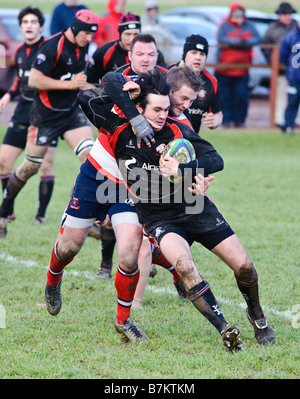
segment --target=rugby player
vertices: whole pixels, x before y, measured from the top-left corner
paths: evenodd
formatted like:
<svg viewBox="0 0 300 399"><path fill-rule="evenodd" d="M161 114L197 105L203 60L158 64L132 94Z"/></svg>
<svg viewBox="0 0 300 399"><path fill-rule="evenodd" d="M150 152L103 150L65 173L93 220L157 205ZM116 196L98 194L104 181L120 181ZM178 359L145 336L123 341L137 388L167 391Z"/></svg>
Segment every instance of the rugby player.
<svg viewBox="0 0 300 399"><path fill-rule="evenodd" d="M214 129L222 124L223 116L221 108L218 80L205 69L206 61L209 49L209 45L206 39L199 35L192 35L187 37L183 48L183 53L182 60L169 66L169 70L176 66L181 66L185 65L191 68L193 72L200 76L203 82L203 83L197 97L185 113L189 119L196 133L199 132L201 125L201 120L210 129Z"/></svg>
<svg viewBox="0 0 300 399"><path fill-rule="evenodd" d="M85 87L86 79L84 72L87 59L88 45L97 29L98 19L96 15L88 10L80 10L76 14L71 25L66 31L56 35L45 41L41 47L31 70L28 85L36 90L32 107L30 124L27 137L25 160L10 177L7 183L5 195L0 208L0 236L5 237L7 233L7 223L12 204L15 198L22 189L29 178L38 172L44 159L44 157L51 142L61 136L68 144L82 162L86 160L88 154L94 143L92 130L88 120L78 105L77 98L79 90Z"/></svg>
<svg viewBox="0 0 300 399"><path fill-rule="evenodd" d="M215 254L227 264L234 272L237 284L247 304L247 317L253 327L256 339L259 344L266 345L275 343L274 333L266 318L260 305L258 285L258 276L252 262L238 238L220 212L214 209L216 205L205 195L205 206L200 219L195 218L190 220L191 224L195 223L195 228L194 237L189 242L197 241ZM170 265L174 265L184 284L188 298L190 288L186 283L178 269L176 263L179 259L174 256L167 257L162 248L169 248L168 244L161 245L162 236L157 233L168 232L168 228L172 230L173 226L167 222L172 217L166 212L166 223L160 221L165 218L161 214L156 215L152 206L149 212L141 217L141 211L139 213L140 202L136 206L141 223L145 224L144 229L148 235L155 239L158 246ZM171 158L161 159L159 163L160 171L164 174L176 176L178 170L183 173L186 166L180 164L175 160ZM131 119L134 115L133 108L133 101L127 101L127 105L118 104L125 115L128 111ZM111 73L104 76L104 83L111 87L114 78L119 80L117 74ZM169 212L173 213L174 219L178 217L177 207L172 204L172 208ZM133 151L129 156L138 159L138 155ZM157 133L155 137L155 148L157 148ZM205 174L211 173L205 166ZM127 146L122 149L128 154ZM190 138L193 143L194 138L193 134ZM137 147L139 147L139 142L137 138ZM193 169L193 176L197 174ZM149 141L147 147L151 148ZM176 254L176 246L173 253ZM154 216L157 220L152 221ZM164 209L163 205L159 211ZM187 220L183 217L185 224ZM150 140L153 146L154 141Z"/></svg>
<svg viewBox="0 0 300 399"><path fill-rule="evenodd" d="M65 267L79 251L85 240L90 227L97 218L101 221L105 221L107 213L111 220L116 237L119 263L115 279L118 301L115 325L117 331L123 334L131 341L150 339L131 318L131 306L139 276L138 258L142 240L142 231L133 202L129 197L122 175L119 170L114 153L115 148L110 140L114 135L106 134L105 128L122 132L121 136L116 136L119 145L123 139L133 135L128 142L128 147L133 149L140 145L146 133L138 129L137 136L132 133L132 125L117 114L110 115L103 128L103 117L91 110L88 114L98 128L102 128L87 161L81 166L72 198L63 221L61 234L52 251L45 290L45 296L48 312L53 315L57 315L62 306L61 291L62 274ZM166 126L168 134L167 139L192 135L198 149L197 159L193 165L195 171L197 166L204 167L209 174L221 169L223 165L222 159L212 146L193 132L188 126L180 123L180 129L172 122L172 127ZM87 90L79 94L80 104L84 109L90 107L92 90ZM166 118L161 116L159 121L154 125L155 131L159 125L159 130L165 127ZM168 98L169 86L164 83L160 88L164 92L163 99ZM100 89L94 91L101 101L103 94ZM227 331L229 335L239 336L235 328L234 331ZM168 114L169 106L163 115ZM148 136L145 141L153 140ZM104 193L109 192L109 199ZM149 146L141 147L142 154L144 148Z"/></svg>
<svg viewBox="0 0 300 399"><path fill-rule="evenodd" d="M42 32L44 24L44 17L42 13L38 8L26 7L19 12L18 17L20 30L26 41L18 47L15 54L15 60L17 76L8 92L4 94L0 101L0 113L4 110L10 101L20 96L20 98L10 121L0 149L0 175L3 191L4 192L10 176L14 171L15 162L25 148L28 129L30 122L30 117L31 107L33 102L34 90L28 87L28 80L31 68L40 47L46 39L42 36ZM45 216L46 210L50 201L54 185L54 160L57 143L57 139L50 143L50 144L41 167L41 177L39 187L39 204L37 213L35 217L34 224L46 224ZM7 220L16 220L12 203Z"/></svg>

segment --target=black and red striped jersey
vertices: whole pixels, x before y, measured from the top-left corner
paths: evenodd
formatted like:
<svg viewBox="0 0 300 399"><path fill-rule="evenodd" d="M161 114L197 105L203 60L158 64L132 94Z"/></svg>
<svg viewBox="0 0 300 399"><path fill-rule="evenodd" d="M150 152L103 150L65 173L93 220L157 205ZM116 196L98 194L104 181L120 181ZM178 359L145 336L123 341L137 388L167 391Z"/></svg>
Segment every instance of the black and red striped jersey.
<svg viewBox="0 0 300 399"><path fill-rule="evenodd" d="M78 47L69 41L63 33L59 33L44 42L38 53L33 67L41 72L46 76L50 77L57 80L71 80L77 74L85 70L88 54L87 55L88 47ZM35 126L52 126L70 114L78 104L77 97L79 90L37 90L34 99L31 119L31 123Z"/></svg>
<svg viewBox="0 0 300 399"><path fill-rule="evenodd" d="M110 42L96 49L96 50L92 56L86 69L87 81L90 83L99 83L104 75L109 71L113 71L124 65L129 63L128 51L123 49L120 44L120 40L115 40L117 41Z"/></svg>
<svg viewBox="0 0 300 399"><path fill-rule="evenodd" d="M193 144L196 154L196 160L189 163L180 168L184 176L189 169L192 177L196 172L197 168L205 168L205 174L213 173L223 168L223 160L211 144L202 138L186 125L169 118L161 131L155 133L155 142L150 148L144 144L139 150L136 137L132 130L129 122L113 113L104 128L100 128L98 137L88 157L88 163L110 179L118 168L118 176L114 176L116 182L124 182L132 196L137 199L136 208L141 222L155 218L163 211L170 217L174 217L186 207L184 192L180 192L180 199L175 195L178 189L178 185L167 182L161 174L159 167L159 160L163 150L168 143L176 138L186 138ZM90 167L83 165L81 169L84 173L90 173ZM168 184L167 191L164 190L166 182ZM117 164L112 169L115 160ZM138 191L135 190L138 184Z"/></svg>
<svg viewBox="0 0 300 399"><path fill-rule="evenodd" d="M25 42L23 43L16 49L14 58L16 67L17 75L12 85L9 90L9 95L10 93L12 99L21 94L20 102L32 102L33 100L35 90L28 87L28 81L30 73L31 68L36 58L39 49L42 44L46 39L42 36L35 44L29 45Z"/></svg>
<svg viewBox="0 0 300 399"><path fill-rule="evenodd" d="M212 112L213 114L217 113L221 111L221 106L219 90L217 79L211 74L207 70L203 69L200 74L202 81L201 90L200 90L196 99L189 108L185 112L186 115L190 120L195 132L199 132L201 126L202 114L206 112Z"/></svg>

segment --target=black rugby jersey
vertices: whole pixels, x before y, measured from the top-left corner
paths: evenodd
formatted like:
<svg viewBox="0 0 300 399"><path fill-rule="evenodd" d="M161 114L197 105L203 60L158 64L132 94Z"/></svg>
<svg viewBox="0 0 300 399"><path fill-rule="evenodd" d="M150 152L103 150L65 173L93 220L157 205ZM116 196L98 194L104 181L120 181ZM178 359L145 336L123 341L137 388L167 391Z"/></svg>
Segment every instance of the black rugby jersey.
<svg viewBox="0 0 300 399"><path fill-rule="evenodd" d="M213 173L223 168L223 161L221 157L210 143L203 139L187 126L179 122L169 119L161 131L155 133L155 137L156 143L150 147L143 145L139 150L137 147L136 137L132 131L130 124L127 120L116 115L112 115L109 121L104 128L100 128L100 134L105 134L116 159L121 173L124 179L126 185L135 203L136 209L141 223L149 222L157 219L162 212L169 219L175 218L180 214L185 212L186 207L190 205L186 202L187 186L184 187L185 191L181 190L182 184L175 184L171 183L161 175L159 167L159 161L162 149L172 140L176 138L186 138L193 144L196 154L197 159L185 165L182 171L185 176L188 170L192 171L190 186L193 180L194 172L197 168L205 168L205 174ZM139 187L136 192L137 185ZM191 195L189 192L189 199Z"/></svg>
<svg viewBox="0 0 300 399"><path fill-rule="evenodd" d="M52 37L44 42L39 51L33 67L41 72L45 75L57 80L70 80L78 73L84 71L87 59L88 46L84 47L78 47L67 39L63 32ZM64 119L69 116L78 105L77 98L79 90L37 90L34 99L31 119L31 123L35 126L52 126L59 123L62 118Z"/></svg>
<svg viewBox="0 0 300 399"><path fill-rule="evenodd" d="M196 99L191 105L184 113L190 121L196 133L198 133L201 127L202 115L203 113L208 112L216 113L221 111L221 106L219 90L218 82L216 78L205 69L203 69L200 73L201 78L203 83ZM179 61L178 63L172 64L168 68L169 70L175 67L179 67Z"/></svg>
<svg viewBox="0 0 300 399"><path fill-rule="evenodd" d="M201 126L202 114L208 112L216 113L221 111L221 106L218 83L216 78L207 71L208 70L203 69L200 74L203 84L200 90L196 99L188 109L184 113L189 119L195 131L195 132L199 132Z"/></svg>
<svg viewBox="0 0 300 399"><path fill-rule="evenodd" d="M98 48L94 53L86 69L87 81L90 83L99 83L102 77L109 71L113 71L129 62L128 51L123 49L120 45L119 39L116 41L110 42Z"/></svg>
<svg viewBox="0 0 300 399"><path fill-rule="evenodd" d="M26 102L32 102L33 100L35 90L28 87L28 81L30 73L30 70L36 58L39 49L42 44L46 39L42 36L37 42L31 45L26 44L25 42L18 47L15 53L15 63L17 72L17 76L9 90L12 99L13 99L20 94L21 95L20 100L21 103Z"/></svg>

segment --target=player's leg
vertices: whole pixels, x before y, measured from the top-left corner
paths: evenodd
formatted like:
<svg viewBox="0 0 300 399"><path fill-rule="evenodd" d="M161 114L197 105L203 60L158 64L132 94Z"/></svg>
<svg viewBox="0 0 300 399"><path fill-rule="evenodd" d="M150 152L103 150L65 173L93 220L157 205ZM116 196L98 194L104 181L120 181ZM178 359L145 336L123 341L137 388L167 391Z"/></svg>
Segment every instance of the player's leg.
<svg viewBox="0 0 300 399"><path fill-rule="evenodd" d="M126 336L130 341L149 340L149 338L138 326L131 318L131 307L139 277L139 271L138 260L139 252L142 241L142 230L135 212L123 212L112 215L111 219L115 234L117 244L118 258L119 263L115 278L115 285L118 299L117 312L115 323L116 330Z"/></svg>
<svg viewBox="0 0 300 399"><path fill-rule="evenodd" d="M147 237L143 237L142 244L140 248L138 262L140 271L140 275L138 283L136 289L132 306L133 309L143 309L142 302L146 286L149 278L152 260L151 244Z"/></svg>
<svg viewBox="0 0 300 399"><path fill-rule="evenodd" d="M94 142L93 133L91 127L88 125L84 126L80 126L76 128L66 131L63 136L68 145L74 150L75 155L79 158L82 163L86 160L90 151L93 146Z"/></svg>
<svg viewBox="0 0 300 399"><path fill-rule="evenodd" d="M47 209L53 192L55 176L54 175L54 163L56 152L56 145L49 146L49 147L45 155L44 160L41 166L41 175L39 187L39 197L38 208L34 223L35 224L46 224L45 214Z"/></svg>
<svg viewBox="0 0 300 399"><path fill-rule="evenodd" d="M7 233L7 227L8 217L15 199L26 183L28 179L37 173L40 168L47 150L47 146L38 146L28 141L27 140L25 158L23 162L10 177L7 183L6 190L6 195L2 202L0 209L0 237L5 237Z"/></svg>
<svg viewBox="0 0 300 399"><path fill-rule="evenodd" d="M23 149L10 145L6 144L2 144L0 148L0 176L3 194L8 182L10 177L14 171L15 162L19 156L23 151ZM12 203L8 218L10 220L15 220L14 214L13 205Z"/></svg>
<svg viewBox="0 0 300 399"><path fill-rule="evenodd" d="M256 340L261 344L273 344L275 340L273 332L264 314L260 304L258 284L258 276L252 262L242 244L236 235L234 234L222 241L212 249L212 252L225 262L234 272L239 290L240 290L248 306L247 315L255 331Z"/></svg>
<svg viewBox="0 0 300 399"><path fill-rule="evenodd" d="M191 254L189 244L183 237L176 233L170 232L165 235L161 238L160 245L161 250L170 263L174 265L186 288L188 298L196 308L220 333L222 337L224 345L230 350L238 350L242 349L242 343L240 337L239 330L234 326L227 323L220 309L215 297L210 288L209 284L203 279L194 262Z"/></svg>

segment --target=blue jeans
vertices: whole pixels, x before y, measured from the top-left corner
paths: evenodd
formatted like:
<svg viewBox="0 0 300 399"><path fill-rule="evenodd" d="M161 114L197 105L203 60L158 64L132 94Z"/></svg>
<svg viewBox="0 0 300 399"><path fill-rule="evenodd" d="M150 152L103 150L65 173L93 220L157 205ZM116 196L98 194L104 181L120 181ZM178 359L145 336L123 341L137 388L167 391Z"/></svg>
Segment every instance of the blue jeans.
<svg viewBox="0 0 300 399"><path fill-rule="evenodd" d="M222 108L223 116L223 124L225 123L244 124L246 119L247 115L249 100L248 85L249 79L249 75L237 77L226 76L216 72L215 75L219 83L221 104Z"/></svg>
<svg viewBox="0 0 300 399"><path fill-rule="evenodd" d="M300 82L289 82L288 88L287 89L288 97L288 101L287 106L285 112L285 124L284 129L288 128L292 128L293 130L295 121L298 112L300 101Z"/></svg>

